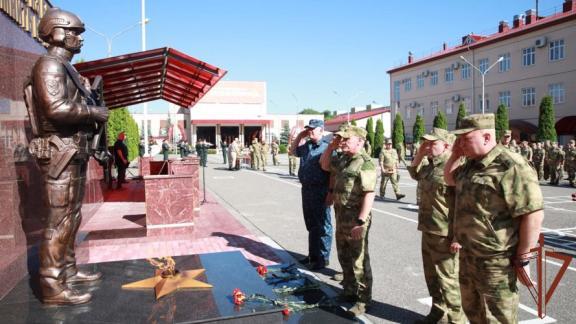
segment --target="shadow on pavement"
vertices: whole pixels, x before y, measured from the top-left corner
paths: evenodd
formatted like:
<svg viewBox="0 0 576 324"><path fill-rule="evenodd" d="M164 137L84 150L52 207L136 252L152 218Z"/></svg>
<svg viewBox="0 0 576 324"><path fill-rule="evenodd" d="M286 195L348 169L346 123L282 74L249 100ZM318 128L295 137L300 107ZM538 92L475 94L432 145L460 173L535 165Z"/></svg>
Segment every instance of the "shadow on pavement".
<svg viewBox="0 0 576 324"><path fill-rule="evenodd" d="M228 241L228 246L230 246L244 249L246 251L254 255L270 261L278 263L282 263L282 260L278 256L281 251L259 241L254 240L246 237L233 234L226 233L220 232L213 232L211 236L222 237ZM260 264L258 264L250 260L247 261L251 262L251 263L256 266Z"/></svg>

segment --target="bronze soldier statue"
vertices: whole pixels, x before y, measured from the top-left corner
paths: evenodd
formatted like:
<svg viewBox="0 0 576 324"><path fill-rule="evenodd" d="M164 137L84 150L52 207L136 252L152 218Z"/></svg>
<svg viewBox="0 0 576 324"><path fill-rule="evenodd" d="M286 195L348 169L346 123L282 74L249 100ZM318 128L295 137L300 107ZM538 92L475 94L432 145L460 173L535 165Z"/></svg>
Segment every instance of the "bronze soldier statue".
<svg viewBox="0 0 576 324"><path fill-rule="evenodd" d="M48 10L40 21L38 28L41 39L48 44L47 54L38 59L33 68L31 77L24 86L24 95L30 118L34 138L30 143L30 152L35 157L43 176L46 204L49 210L39 252L40 264L39 273L40 297L45 304L70 305L85 303L91 299L90 293L81 293L70 287L73 284L101 279L101 274L84 272L77 269L74 249L75 238L81 222L81 209L86 178L87 161L94 152L92 144L98 125L104 124L108 118L108 108L98 105L92 98L88 80L82 77L70 63L74 54L79 53L83 41L80 34L85 31L84 23L75 14L56 8Z"/></svg>

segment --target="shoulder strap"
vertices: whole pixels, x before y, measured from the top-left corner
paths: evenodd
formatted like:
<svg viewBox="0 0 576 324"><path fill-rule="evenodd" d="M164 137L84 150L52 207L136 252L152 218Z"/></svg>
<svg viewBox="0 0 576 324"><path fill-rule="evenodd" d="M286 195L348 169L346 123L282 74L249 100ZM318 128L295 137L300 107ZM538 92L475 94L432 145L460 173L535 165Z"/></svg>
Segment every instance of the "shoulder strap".
<svg viewBox="0 0 576 324"><path fill-rule="evenodd" d="M45 55L47 56L55 59L62 63L66 69L73 82L76 86L84 95L87 99L87 100L92 101L91 91L88 90L80 80L78 71L66 60L64 60L57 56L51 55Z"/></svg>

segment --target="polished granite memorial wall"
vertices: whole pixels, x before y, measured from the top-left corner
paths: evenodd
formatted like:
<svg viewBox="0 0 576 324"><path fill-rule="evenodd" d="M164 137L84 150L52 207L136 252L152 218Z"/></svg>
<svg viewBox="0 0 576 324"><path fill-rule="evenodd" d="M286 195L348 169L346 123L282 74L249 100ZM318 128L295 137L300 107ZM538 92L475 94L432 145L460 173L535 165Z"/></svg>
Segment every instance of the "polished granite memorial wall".
<svg viewBox="0 0 576 324"><path fill-rule="evenodd" d="M23 101L22 86L37 58L45 52L44 48L36 41L12 22L4 13L0 13L0 225L0 299L21 279L27 275L27 255L40 236L42 227L42 219L45 215L41 190L42 180L38 169L28 153L27 147L30 130L27 111ZM85 219L93 215L103 200L101 181L103 174L102 169L91 159L88 170L84 204L82 211Z"/></svg>

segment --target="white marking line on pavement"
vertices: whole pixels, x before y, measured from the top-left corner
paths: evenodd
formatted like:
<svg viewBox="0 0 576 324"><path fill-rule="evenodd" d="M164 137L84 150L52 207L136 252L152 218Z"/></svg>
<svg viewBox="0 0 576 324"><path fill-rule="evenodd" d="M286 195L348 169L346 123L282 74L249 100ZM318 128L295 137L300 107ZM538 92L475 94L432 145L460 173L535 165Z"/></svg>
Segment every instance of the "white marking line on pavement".
<svg viewBox="0 0 576 324"><path fill-rule="evenodd" d="M215 176L211 178L219 180L226 179L235 179L235 177L233 176Z"/></svg>
<svg viewBox="0 0 576 324"><path fill-rule="evenodd" d="M558 201L544 202L545 205L550 204L556 204L569 203L573 203L573 201L571 200L566 200L562 201Z"/></svg>
<svg viewBox="0 0 576 324"><path fill-rule="evenodd" d="M565 199L570 195L564 195L562 196L551 196L543 197L544 200L549 199Z"/></svg>
<svg viewBox="0 0 576 324"><path fill-rule="evenodd" d="M301 185L300 183L296 183L281 179L279 179L276 177L265 174L260 172L249 170L247 171L273 180L274 180L288 184L299 188L301 187Z"/></svg>
<svg viewBox="0 0 576 324"><path fill-rule="evenodd" d="M547 316L543 319L538 318L527 320L521 321L518 323L527 324L533 324L540 323L538 324L550 323L554 323L558 321L549 316ZM539 313L535 310L529 307L522 304L519 304L519 308L535 316ZM432 306L432 300L431 296L426 298L422 298L418 299L418 302L427 306Z"/></svg>
<svg viewBox="0 0 576 324"><path fill-rule="evenodd" d="M417 220L402 216L392 213L381 210L380 209L372 208L372 210L377 212L381 213L394 217L409 221L414 223L418 223L418 221Z"/></svg>

